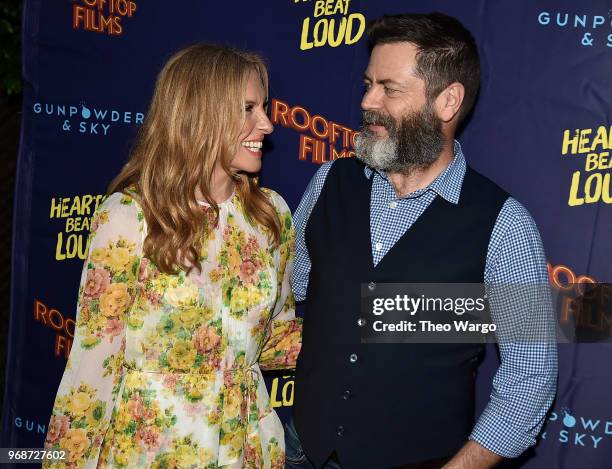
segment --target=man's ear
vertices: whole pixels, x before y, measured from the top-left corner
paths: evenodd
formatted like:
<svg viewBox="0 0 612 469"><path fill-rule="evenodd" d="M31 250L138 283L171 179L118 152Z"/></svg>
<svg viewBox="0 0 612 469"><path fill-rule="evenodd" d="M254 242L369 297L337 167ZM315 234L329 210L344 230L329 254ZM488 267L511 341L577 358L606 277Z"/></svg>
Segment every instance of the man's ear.
<svg viewBox="0 0 612 469"><path fill-rule="evenodd" d="M458 114L465 95L465 90L463 85L458 82L453 82L442 91L434 101L434 108L438 117L444 122L447 123L451 121Z"/></svg>

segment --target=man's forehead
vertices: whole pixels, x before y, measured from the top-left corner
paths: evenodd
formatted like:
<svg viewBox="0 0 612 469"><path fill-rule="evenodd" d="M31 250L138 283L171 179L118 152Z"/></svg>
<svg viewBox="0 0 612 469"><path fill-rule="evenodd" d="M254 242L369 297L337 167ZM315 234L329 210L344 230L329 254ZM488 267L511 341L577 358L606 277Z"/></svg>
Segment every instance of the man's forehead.
<svg viewBox="0 0 612 469"><path fill-rule="evenodd" d="M375 80L385 80L389 79L398 81L404 78L415 77L414 73L416 62L417 47L413 43L405 42L396 42L398 43L381 44L377 45L373 48L365 75L369 78Z"/></svg>

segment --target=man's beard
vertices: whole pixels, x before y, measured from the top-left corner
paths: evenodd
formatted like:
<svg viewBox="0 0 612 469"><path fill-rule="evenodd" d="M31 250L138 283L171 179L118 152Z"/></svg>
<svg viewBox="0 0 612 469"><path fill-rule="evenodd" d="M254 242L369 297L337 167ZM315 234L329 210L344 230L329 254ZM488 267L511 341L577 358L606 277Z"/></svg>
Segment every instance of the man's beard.
<svg viewBox="0 0 612 469"><path fill-rule="evenodd" d="M402 118L398 124L391 116L386 116L376 111L363 111L363 123L355 142L356 157L371 167L377 170L406 174L411 174L416 170L423 170L432 165L439 157L444 146L444 136L442 132L442 122L435 114L431 106L427 103L421 110L410 113ZM371 124L383 125L389 134L388 138L380 138L367 127Z"/></svg>

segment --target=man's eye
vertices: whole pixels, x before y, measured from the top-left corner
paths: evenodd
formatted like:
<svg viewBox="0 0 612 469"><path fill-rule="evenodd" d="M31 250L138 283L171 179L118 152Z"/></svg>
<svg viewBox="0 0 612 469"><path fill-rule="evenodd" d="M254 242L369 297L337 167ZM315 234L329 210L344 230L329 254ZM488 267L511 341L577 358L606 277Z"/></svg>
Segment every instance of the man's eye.
<svg viewBox="0 0 612 469"><path fill-rule="evenodd" d="M398 90L387 87L384 87L384 90L387 95L392 95L398 92Z"/></svg>

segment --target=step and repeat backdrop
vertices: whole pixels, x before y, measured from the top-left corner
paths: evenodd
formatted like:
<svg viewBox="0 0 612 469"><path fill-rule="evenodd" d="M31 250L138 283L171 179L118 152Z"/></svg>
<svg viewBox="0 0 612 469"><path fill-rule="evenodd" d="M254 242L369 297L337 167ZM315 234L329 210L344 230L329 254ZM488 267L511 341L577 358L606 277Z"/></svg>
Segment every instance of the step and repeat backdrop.
<svg viewBox="0 0 612 469"><path fill-rule="evenodd" d="M275 127L265 149L262 183L281 193L294 211L312 175L323 162L353 155L353 134L359 126L362 77L368 58L366 23L385 13L441 11L459 18L477 37L482 60L482 85L476 110L459 139L470 164L510 192L528 208L540 228L548 259L551 283L565 289L582 282L612 281L612 193L611 180L612 4L610 0L493 0L403 1L314 0L145 2L140 0L77 0L57 2L25 0L23 37L24 79L23 123L17 175L10 334L0 447L42 447L54 398L71 347L79 278L86 251L91 217L111 180L126 160L135 135L146 113L156 74L174 51L194 42L217 42L257 51L266 58L270 73L270 117ZM558 394L537 446L511 465L528 468L606 468L612 457L612 344L562 344ZM280 374L267 377L273 405L285 419L295 396L291 374ZM608 336L612 333L612 322L604 313L569 309L561 320L574 321ZM478 408L486 403L498 357L494 348L489 349L478 377Z"/></svg>

